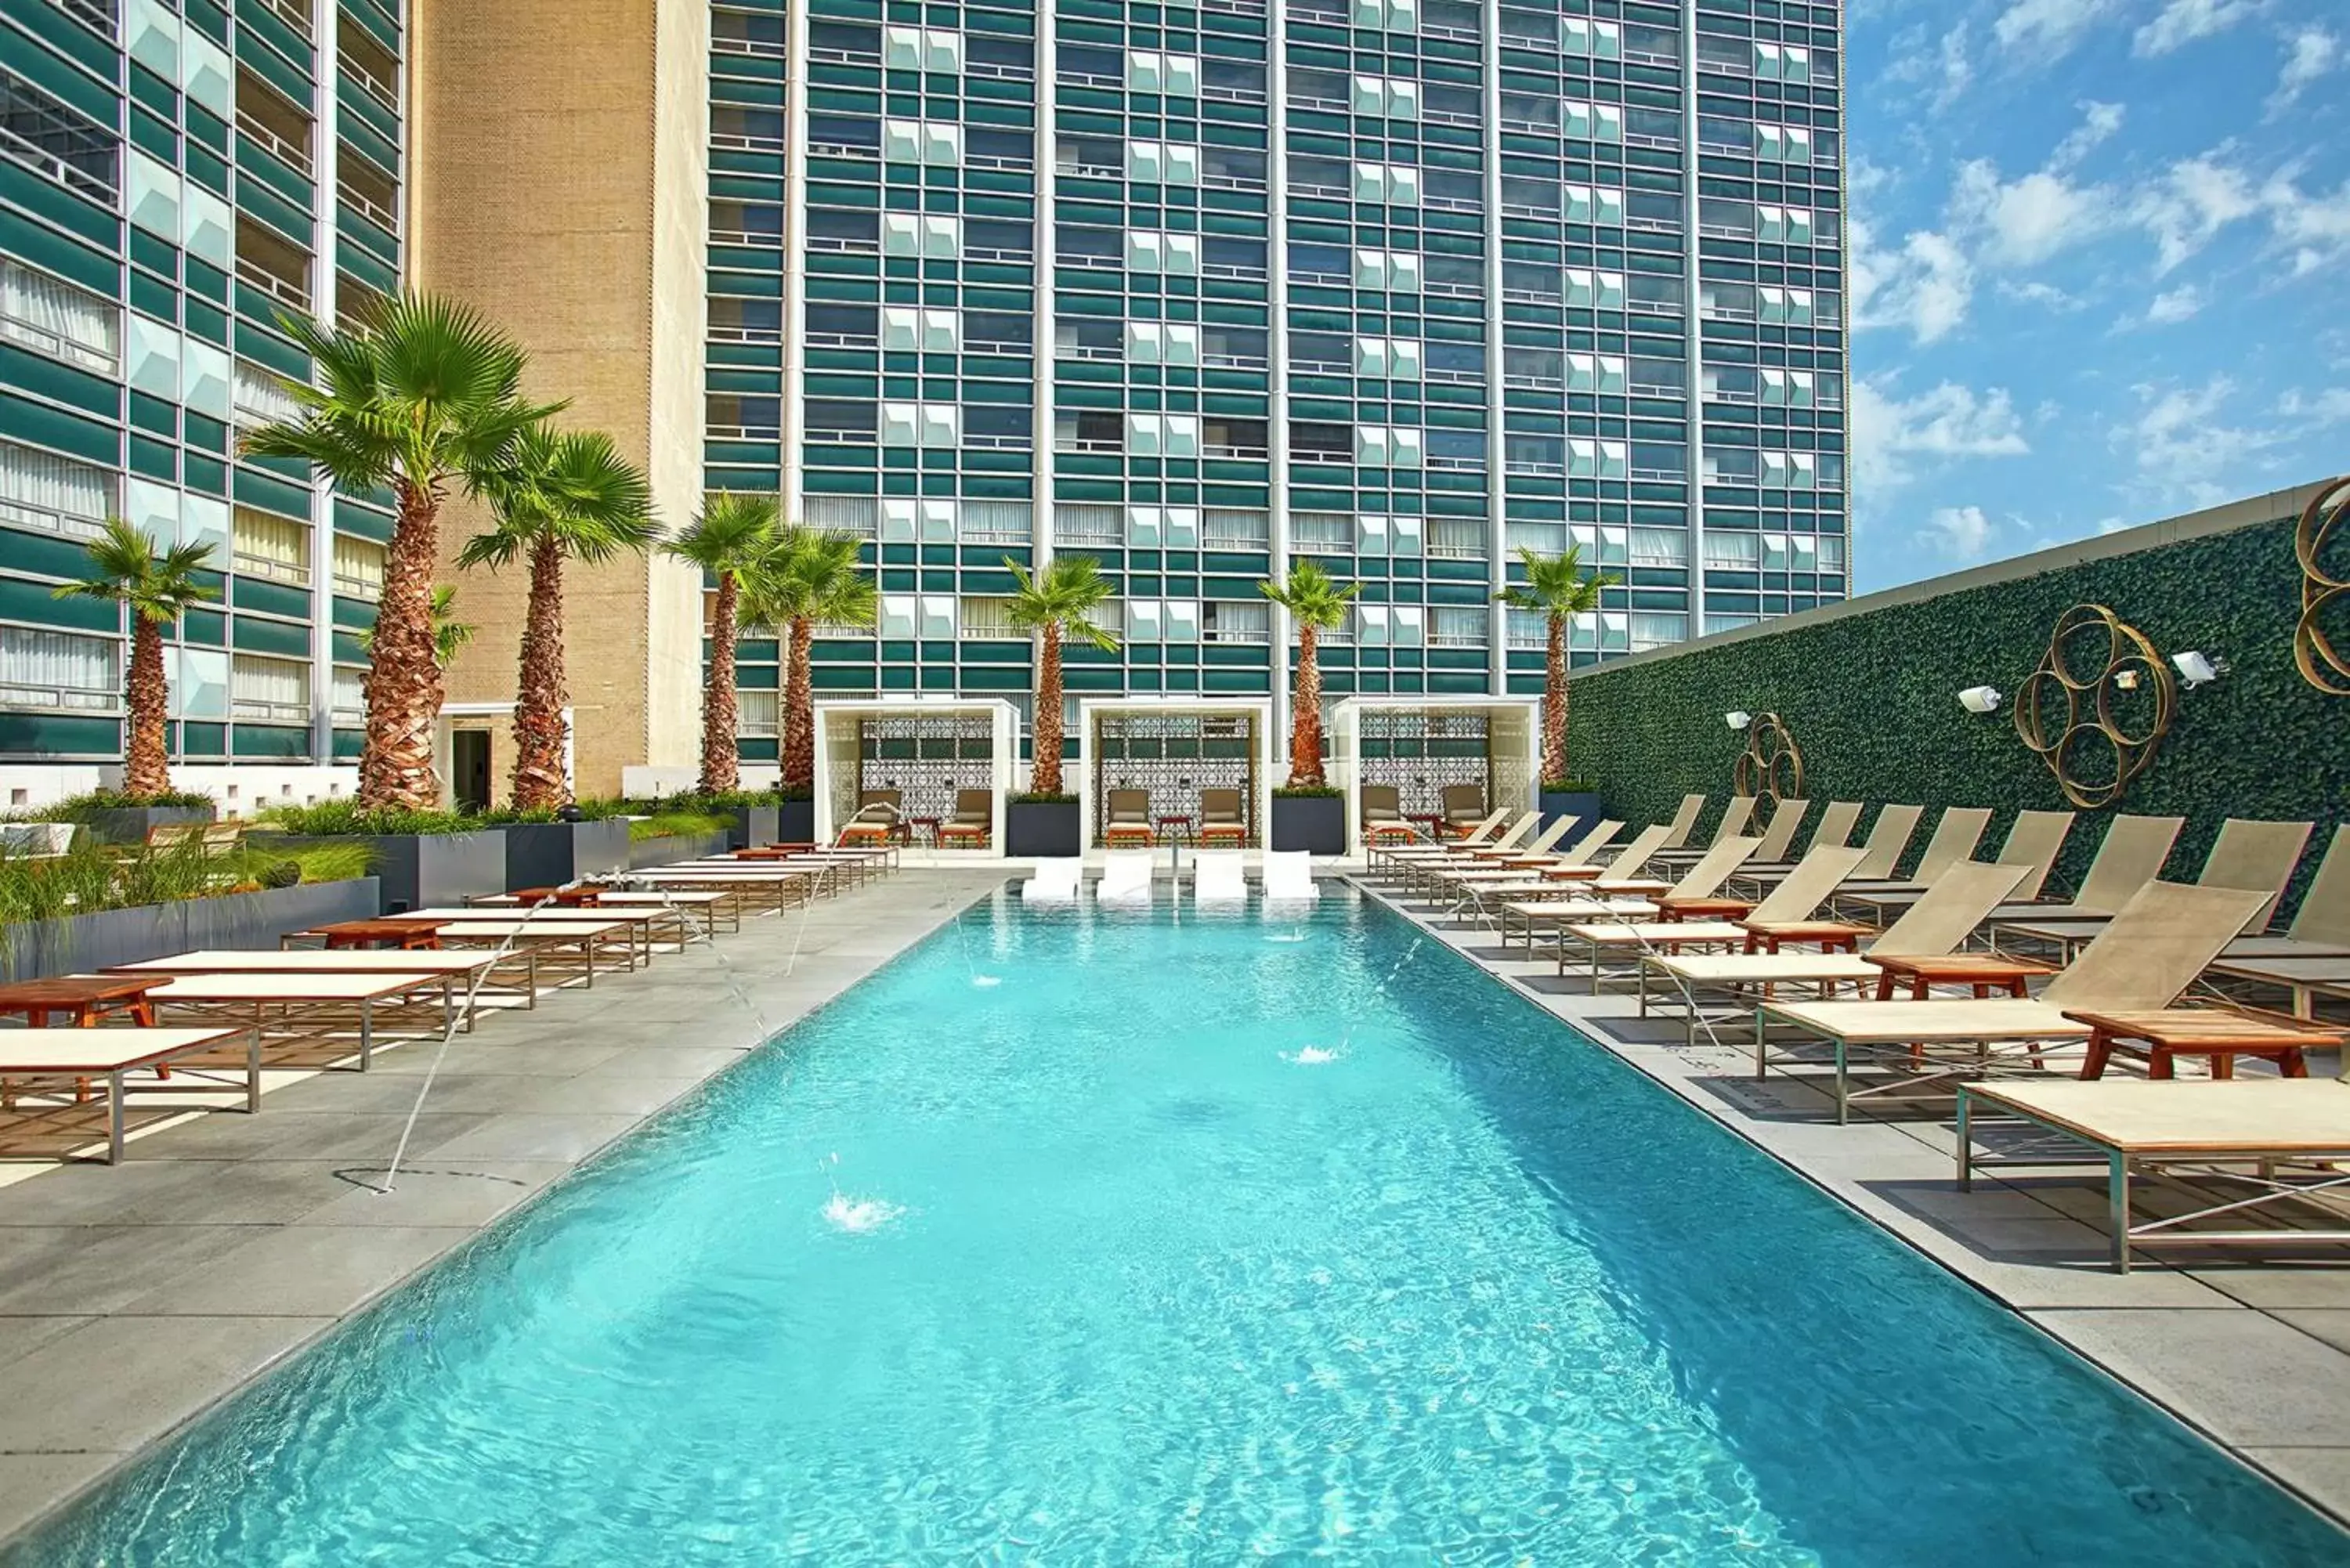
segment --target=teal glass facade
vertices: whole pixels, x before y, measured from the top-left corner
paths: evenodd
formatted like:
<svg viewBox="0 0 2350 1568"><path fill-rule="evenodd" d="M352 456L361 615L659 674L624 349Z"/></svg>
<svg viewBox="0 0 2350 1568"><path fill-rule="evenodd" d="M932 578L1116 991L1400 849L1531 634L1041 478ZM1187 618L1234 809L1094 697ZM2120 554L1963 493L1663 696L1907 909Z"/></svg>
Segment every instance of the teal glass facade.
<svg viewBox="0 0 2350 1568"><path fill-rule="evenodd" d="M1280 693L1292 639L1254 587L1305 556L1364 587L1356 620L1325 645L1329 692L1521 693L1540 689L1540 628L1492 607L1520 549L1569 545L1624 580L1572 640L1582 663L1840 598L1847 588L1840 21L1835 7L1759 0L1641 5L1598 0L1211 0L1193 7L1068 0L1049 9L895 0L733 0L713 9L708 485L781 491L806 522L868 535L885 601L878 634L818 639L818 693L1025 694L1031 652L1003 623L1003 559L1092 554L1118 584L1121 652L1073 656L1070 693ZM773 754L776 645L752 636L741 647L746 755Z"/></svg>
<svg viewBox="0 0 2350 1568"><path fill-rule="evenodd" d="M397 6L369 0L0 0L0 764L119 761L123 625L109 607L53 600L50 587L82 572L81 544L109 514L127 517L162 543L210 542L220 598L169 632L175 761L323 766L357 756L361 631L371 623L390 521L384 496L336 495L297 467L241 459L236 432L290 407L276 377L307 378L308 364L275 324L281 307L344 318L397 287L402 271L403 34Z"/></svg>

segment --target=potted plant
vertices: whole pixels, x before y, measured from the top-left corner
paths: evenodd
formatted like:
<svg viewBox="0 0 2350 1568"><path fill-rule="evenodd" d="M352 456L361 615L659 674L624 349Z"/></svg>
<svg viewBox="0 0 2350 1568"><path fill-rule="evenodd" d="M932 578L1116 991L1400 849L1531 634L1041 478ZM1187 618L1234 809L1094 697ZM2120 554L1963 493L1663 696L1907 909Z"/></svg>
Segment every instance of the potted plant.
<svg viewBox="0 0 2350 1568"><path fill-rule="evenodd" d="M1296 626L1299 641L1292 693L1289 777L1273 794L1269 845L1274 850L1305 850L1332 857L1346 852L1347 821L1342 792L1327 783L1324 768L1318 647L1319 632L1343 625L1360 585L1338 583L1310 558L1295 561L1285 582L1263 581L1258 587L1265 597L1286 611Z"/></svg>
<svg viewBox="0 0 2350 1568"><path fill-rule="evenodd" d="M505 823L505 891L560 886L592 876L615 874L629 868L631 847L629 820L608 805L586 807L575 804L548 814L533 814Z"/></svg>
<svg viewBox="0 0 2350 1568"><path fill-rule="evenodd" d="M151 831L158 826L211 823L217 818L217 806L211 796L194 792L170 790L141 797L117 791L101 789L58 802L40 812L45 820L79 824L96 842L126 845L143 844Z"/></svg>
<svg viewBox="0 0 2350 1568"><path fill-rule="evenodd" d="M1565 815L1579 819L1565 836L1569 843L1587 833L1602 816L1606 805L1587 783L1571 777L1566 763L1568 702L1566 630L1571 618L1598 609L1606 588L1620 579L1585 570L1576 546L1571 546L1560 556L1547 556L1526 547L1518 551L1526 580L1499 589L1494 597L1507 607L1544 616L1546 625L1544 693L1542 713L1540 807L1544 828Z"/></svg>
<svg viewBox="0 0 2350 1568"><path fill-rule="evenodd" d="M813 843L815 838L814 791L809 786L784 785L777 790L776 826L769 842L794 844Z"/></svg>
<svg viewBox="0 0 2350 1568"><path fill-rule="evenodd" d="M1013 796L1006 806L1005 855L1015 857L1071 857L1083 852L1083 829L1078 797L1065 789L1063 777L1064 708L1062 646L1065 638L1080 639L1105 651L1116 651L1118 639L1091 618L1111 591L1096 558L1087 556L1058 556L1034 576L1008 556L1003 562L1016 581L1009 614L1014 626L1036 634L1039 650L1035 690L1030 789Z"/></svg>
<svg viewBox="0 0 2350 1568"><path fill-rule="evenodd" d="M279 844L288 853L342 843L364 846L376 870L383 914L433 906L460 905L474 897L508 891L506 828L496 823L452 812L362 808L353 800L336 800L310 805L277 807L263 815L262 826L283 835Z"/></svg>
<svg viewBox="0 0 2350 1568"><path fill-rule="evenodd" d="M629 817L629 867L636 868L694 860L726 852L734 819L724 812L696 808L690 796L684 801L674 800L654 806L650 815Z"/></svg>

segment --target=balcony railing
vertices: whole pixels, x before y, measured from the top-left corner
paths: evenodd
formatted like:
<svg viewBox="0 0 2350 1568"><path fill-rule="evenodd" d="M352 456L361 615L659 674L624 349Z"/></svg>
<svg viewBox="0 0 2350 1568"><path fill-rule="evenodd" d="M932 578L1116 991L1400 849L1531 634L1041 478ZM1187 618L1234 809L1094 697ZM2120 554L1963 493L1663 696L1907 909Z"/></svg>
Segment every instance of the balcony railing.
<svg viewBox="0 0 2350 1568"><path fill-rule="evenodd" d="M348 182L338 182L338 194L341 201L388 234L398 236L400 227L399 216Z"/></svg>
<svg viewBox="0 0 2350 1568"><path fill-rule="evenodd" d="M331 586L334 592L344 597L361 598L372 598L380 597L382 583L381 576L365 577L352 575L338 570L331 576Z"/></svg>
<svg viewBox="0 0 2350 1568"><path fill-rule="evenodd" d="M714 52L743 55L781 57L786 54L786 46L783 42L740 37L712 36L712 47Z"/></svg>
<svg viewBox="0 0 2350 1568"><path fill-rule="evenodd" d="M311 709L306 701L300 703L267 699L232 697L231 716L235 719L283 723L308 723Z"/></svg>
<svg viewBox="0 0 2350 1568"><path fill-rule="evenodd" d="M286 280L255 263L240 257L236 265L236 272L239 278L282 302L306 311L309 308L311 301L308 286Z"/></svg>
<svg viewBox="0 0 2350 1568"><path fill-rule="evenodd" d="M251 114L241 109L236 114L236 123L240 132L307 177L313 173L313 163L307 140L299 144L284 136Z"/></svg>
<svg viewBox="0 0 2350 1568"><path fill-rule="evenodd" d="M351 54L346 52L338 55L338 67L344 76L357 84L387 112L396 117L400 113L399 95L396 88L357 61ZM285 0L270 0L275 5Z"/></svg>
<svg viewBox="0 0 2350 1568"><path fill-rule="evenodd" d="M265 578L307 588L311 579L308 566L240 552L234 553L232 559L234 571L241 576Z"/></svg>
<svg viewBox="0 0 2350 1568"><path fill-rule="evenodd" d="M259 4L275 14L290 28L306 39L313 38L313 35L308 7L297 0L255 0Z"/></svg>
<svg viewBox="0 0 2350 1568"><path fill-rule="evenodd" d="M81 342L15 313L0 312L0 337L20 344L47 357L108 376L115 375L120 364L120 355L113 349ZM109 314L120 314L110 302L103 306Z"/></svg>
<svg viewBox="0 0 2350 1568"><path fill-rule="evenodd" d="M14 526L70 538L87 539L99 537L104 533L104 516L88 516L36 505L15 498L0 498L0 519Z"/></svg>
<svg viewBox="0 0 2350 1568"><path fill-rule="evenodd" d="M101 178L15 131L0 127L0 152L79 193L110 204L117 195L116 180L111 176ZM115 154L109 150L103 156L111 164Z"/></svg>
<svg viewBox="0 0 2350 1568"><path fill-rule="evenodd" d="M62 709L81 711L118 711L123 704L120 691L111 690L64 689L13 683L0 683L0 706L22 708Z"/></svg>

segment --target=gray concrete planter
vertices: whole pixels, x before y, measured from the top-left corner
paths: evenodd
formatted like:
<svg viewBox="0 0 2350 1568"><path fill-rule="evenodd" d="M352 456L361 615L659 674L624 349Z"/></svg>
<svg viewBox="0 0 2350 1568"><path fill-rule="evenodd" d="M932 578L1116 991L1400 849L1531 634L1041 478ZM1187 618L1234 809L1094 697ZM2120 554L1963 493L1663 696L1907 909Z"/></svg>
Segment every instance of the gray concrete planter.
<svg viewBox="0 0 2350 1568"><path fill-rule="evenodd" d="M380 887L382 915L431 907L463 905L470 898L502 894L507 890L505 828L493 827L450 834L311 836L286 836L282 841L287 850L332 845L361 844L369 850L375 877Z"/></svg>
<svg viewBox="0 0 2350 1568"><path fill-rule="evenodd" d="M724 830L705 834L670 836L632 841L629 846L629 864L631 869L668 865L694 860L725 853L729 847L729 836Z"/></svg>
<svg viewBox="0 0 2350 1568"><path fill-rule="evenodd" d="M763 847L778 841L781 836L779 807L769 806L738 806L728 809L734 824L728 833L728 848Z"/></svg>
<svg viewBox="0 0 2350 1568"><path fill-rule="evenodd" d="M1605 816L1606 804L1597 793L1543 791L1540 795L1541 826L1545 830L1563 815L1576 819L1559 842L1563 845L1572 845L1589 833Z"/></svg>
<svg viewBox="0 0 2350 1568"><path fill-rule="evenodd" d="M619 873L630 868L630 842L626 819L617 818L576 823L515 824L505 826L505 891L558 886L588 877Z"/></svg>
<svg viewBox="0 0 2350 1568"><path fill-rule="evenodd" d="M811 799L785 800L778 807L778 823L774 841L785 844L812 844L815 840L815 802Z"/></svg>
<svg viewBox="0 0 2350 1568"><path fill-rule="evenodd" d="M1079 802L1009 802L1006 806L1005 853L1010 857L1024 858L1078 856L1082 851L1082 825Z"/></svg>
<svg viewBox="0 0 2350 1568"><path fill-rule="evenodd" d="M1286 796L1277 794L1272 797L1269 848L1277 851L1306 850L1318 855L1341 856L1347 848L1345 802L1343 795Z"/></svg>
<svg viewBox="0 0 2350 1568"><path fill-rule="evenodd" d="M117 808L88 813L82 819L82 825L92 838L100 843L142 845L151 830L156 826L212 823L217 817L213 807L166 806Z"/></svg>
<svg viewBox="0 0 2350 1568"><path fill-rule="evenodd" d="M282 933L331 921L373 918L379 911L379 887L373 877L198 898L43 921L16 922L0 930L0 981L16 981L100 969L190 951L222 949L275 949Z"/></svg>

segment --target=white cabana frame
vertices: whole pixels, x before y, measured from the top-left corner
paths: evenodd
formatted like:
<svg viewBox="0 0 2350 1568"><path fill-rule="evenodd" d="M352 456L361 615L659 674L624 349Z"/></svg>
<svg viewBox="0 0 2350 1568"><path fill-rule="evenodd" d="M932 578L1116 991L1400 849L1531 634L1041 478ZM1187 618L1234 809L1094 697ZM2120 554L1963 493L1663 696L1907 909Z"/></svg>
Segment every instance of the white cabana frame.
<svg viewBox="0 0 2350 1568"><path fill-rule="evenodd" d="M1125 787L1113 779L1104 779L1103 720L1126 716L1248 719L1253 735L1251 806L1260 845L1270 831L1271 796L1274 783L1273 720L1274 707L1270 697L1219 696L1186 693L1157 697L1142 695L1080 699L1077 732L1081 746L1076 771L1084 846L1089 848L1102 846L1098 825L1100 794L1106 788Z"/></svg>
<svg viewBox="0 0 2350 1568"><path fill-rule="evenodd" d="M1395 771L1366 751L1367 739L1376 752L1386 722L1409 721L1410 716L1482 721L1486 737L1487 808L1518 812L1538 808L1541 699L1534 697L1495 697L1387 694L1349 696L1335 703L1326 741L1326 772L1346 796L1350 851L1361 853L1362 784L1399 782L1380 774ZM1430 800L1414 802L1408 780L1404 781L1406 812L1421 806L1433 811L1433 793L1442 780L1433 772L1426 775Z"/></svg>
<svg viewBox="0 0 2350 1568"><path fill-rule="evenodd" d="M1003 857L1006 809L1019 763L1019 717L1013 704L1000 698L910 697L816 701L815 705L815 831L818 842L831 843L853 814L862 775L860 741L867 721L906 722L919 726L920 720L985 727L992 747L983 774L994 797L987 856ZM965 787L979 787L983 772L974 766ZM944 809L919 814L944 816L951 805L950 798Z"/></svg>

